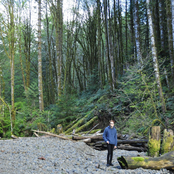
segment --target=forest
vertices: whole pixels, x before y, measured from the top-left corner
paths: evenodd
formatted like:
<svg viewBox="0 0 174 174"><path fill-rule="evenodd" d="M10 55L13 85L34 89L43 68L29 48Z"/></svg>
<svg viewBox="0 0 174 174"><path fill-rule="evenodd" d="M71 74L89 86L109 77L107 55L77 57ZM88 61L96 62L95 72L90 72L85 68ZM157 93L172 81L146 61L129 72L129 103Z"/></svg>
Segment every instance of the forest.
<svg viewBox="0 0 174 174"><path fill-rule="evenodd" d="M57 125L62 125L64 133L71 133L75 128L75 132L83 131L87 131L97 124L96 129L102 129L109 124L110 119L114 120L117 131L124 134L128 134L147 135L150 127L154 125L173 129L174 123L174 10L174 1L168 0L72 0L73 5L70 11L70 18L68 19L64 13L63 7L68 5L62 0L0 0L0 120L0 137L5 138L10 138L12 134L22 137L33 136L32 130L49 131L47 132L57 133Z"/></svg>

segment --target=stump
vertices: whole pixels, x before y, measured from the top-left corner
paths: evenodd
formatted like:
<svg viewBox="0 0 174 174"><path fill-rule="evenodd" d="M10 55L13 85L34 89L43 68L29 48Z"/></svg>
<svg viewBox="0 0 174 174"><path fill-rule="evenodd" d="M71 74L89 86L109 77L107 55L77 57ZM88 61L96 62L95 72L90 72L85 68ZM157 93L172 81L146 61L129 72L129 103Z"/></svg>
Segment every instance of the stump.
<svg viewBox="0 0 174 174"><path fill-rule="evenodd" d="M167 153L171 151L174 151L174 140L173 131L170 129L164 129L163 140L161 152L163 154Z"/></svg>
<svg viewBox="0 0 174 174"><path fill-rule="evenodd" d="M174 170L174 151L167 153L159 157L154 157L156 158L146 156L144 157L140 157L122 156L117 158L118 161L120 165L123 169L135 169L141 167L145 169L150 169L159 170L163 168L165 169Z"/></svg>
<svg viewBox="0 0 174 174"><path fill-rule="evenodd" d="M160 131L160 126L153 126L151 129L150 135L149 135L148 150L148 155L152 157L157 157L159 156L160 144L161 140Z"/></svg>

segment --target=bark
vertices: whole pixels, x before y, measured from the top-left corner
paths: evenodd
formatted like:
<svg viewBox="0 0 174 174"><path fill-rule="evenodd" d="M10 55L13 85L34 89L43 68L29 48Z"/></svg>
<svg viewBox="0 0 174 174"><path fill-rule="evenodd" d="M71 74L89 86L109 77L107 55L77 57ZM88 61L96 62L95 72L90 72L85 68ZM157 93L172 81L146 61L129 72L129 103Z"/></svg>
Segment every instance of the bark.
<svg viewBox="0 0 174 174"><path fill-rule="evenodd" d="M138 0L135 0L134 11L134 21L135 37L136 48L137 56L137 60L139 65L142 65L142 61L143 63L142 58L141 46L140 41L140 28L139 19L139 15L138 11L139 9Z"/></svg>
<svg viewBox="0 0 174 174"><path fill-rule="evenodd" d="M102 64L101 49L101 4L100 0L97 0L97 28L98 30L97 37L98 35L97 40L98 40L97 47L98 64L99 77L100 81L100 87L103 88L102 72L102 67L103 69Z"/></svg>
<svg viewBox="0 0 174 174"><path fill-rule="evenodd" d="M164 17L163 12L164 14L163 10L164 12L164 6L163 8L164 5L163 0L159 0L158 4L159 14L159 20L160 34L161 46L161 50L164 50L165 46L164 29Z"/></svg>
<svg viewBox="0 0 174 174"><path fill-rule="evenodd" d="M173 42L172 27L171 22L172 24L171 16L172 18L171 11L171 4L170 0L166 0L166 5L167 21L167 25L168 37L169 51L171 66L172 84L173 83L174 77L174 57Z"/></svg>
<svg viewBox="0 0 174 174"><path fill-rule="evenodd" d="M162 87L160 79L159 68L157 56L157 52L155 40L153 25L152 20L152 14L150 10L150 0L146 0L147 6L147 11L149 26L150 35L151 43L152 53L153 63L156 79L157 86L159 95L160 97L162 108L163 113L167 112L166 111L166 107L164 98L162 90Z"/></svg>
<svg viewBox="0 0 174 174"><path fill-rule="evenodd" d="M43 111L44 109L43 94L42 79L42 64L41 49L41 0L39 0L38 3L38 81L39 97L39 107L40 111Z"/></svg>
<svg viewBox="0 0 174 174"><path fill-rule="evenodd" d="M171 0L171 4L172 14L172 28L173 42L173 50L174 48L174 1L172 0Z"/></svg>
<svg viewBox="0 0 174 174"><path fill-rule="evenodd" d="M135 169L141 167L145 169L148 169L159 170L163 168L164 169L169 169L174 170L174 160L173 155L174 157L174 151L172 152L167 153L162 156L158 157L155 158L146 156L142 157L124 156L118 157L117 159L120 165L123 169Z"/></svg>
<svg viewBox="0 0 174 174"><path fill-rule="evenodd" d="M11 106L12 106L11 110L12 126L12 127L14 126L15 116L14 99L14 78L15 72L14 68L15 68L14 62L15 52L15 31L14 14L14 8L13 3L15 2L11 1L9 5L9 13L10 17L9 32L9 36L10 40L9 47L10 62L11 68Z"/></svg>
<svg viewBox="0 0 174 174"><path fill-rule="evenodd" d="M159 155L160 145L161 141L160 130L160 126L153 126L150 133L148 145L149 152L149 156L154 157L160 156Z"/></svg>
<svg viewBox="0 0 174 174"><path fill-rule="evenodd" d="M110 52L109 37L108 21L108 14L107 9L108 11L108 5L107 0L104 0L104 11L105 19L104 17L105 21L105 30L106 46L107 61L108 71L108 78L111 89L112 91L114 87L113 88L114 83L113 85L112 72L111 67Z"/></svg>

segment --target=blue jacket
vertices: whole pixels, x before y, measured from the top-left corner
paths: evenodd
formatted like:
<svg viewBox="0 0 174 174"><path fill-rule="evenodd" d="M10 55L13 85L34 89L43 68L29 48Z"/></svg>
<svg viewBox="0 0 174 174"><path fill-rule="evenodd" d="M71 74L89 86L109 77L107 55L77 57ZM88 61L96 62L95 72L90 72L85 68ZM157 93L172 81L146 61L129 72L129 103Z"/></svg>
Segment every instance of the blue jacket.
<svg viewBox="0 0 174 174"><path fill-rule="evenodd" d="M115 128L116 127L110 128L110 126L109 126L107 127L106 127L103 134L103 138L105 142L109 141L109 144L115 144L113 145L117 146L117 132Z"/></svg>

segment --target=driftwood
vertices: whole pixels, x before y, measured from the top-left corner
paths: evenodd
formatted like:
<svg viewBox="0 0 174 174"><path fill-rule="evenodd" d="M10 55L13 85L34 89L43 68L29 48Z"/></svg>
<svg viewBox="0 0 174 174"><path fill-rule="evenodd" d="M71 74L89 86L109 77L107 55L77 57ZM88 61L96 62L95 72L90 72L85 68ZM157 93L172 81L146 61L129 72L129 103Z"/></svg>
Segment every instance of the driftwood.
<svg viewBox="0 0 174 174"><path fill-rule="evenodd" d="M91 140L95 139L96 140L103 140L103 136L101 135L96 135L94 136L73 136L72 139L75 140L80 140L84 139L91 138Z"/></svg>
<svg viewBox="0 0 174 174"><path fill-rule="evenodd" d="M174 170L174 151L167 153L159 157L154 157L156 158L146 156L144 157L140 157L122 156L117 158L118 161L120 165L123 169L135 169L141 167L145 169L150 169L159 170L163 168L165 169Z"/></svg>
<svg viewBox="0 0 174 174"><path fill-rule="evenodd" d="M55 134L48 132L35 130L31 130L34 132L40 133L52 136L60 138L66 140L72 140L70 139L65 137Z"/></svg>
<svg viewBox="0 0 174 174"><path fill-rule="evenodd" d="M14 139L18 139L18 137L14 135L11 135L11 138Z"/></svg>
<svg viewBox="0 0 174 174"><path fill-rule="evenodd" d="M89 136L73 136L72 139L75 140L80 140L84 139L91 138L91 140L103 140L103 135L94 135L96 134ZM122 135L121 134L117 134L117 138L120 138ZM125 141L127 140L122 140ZM129 141L131 141L130 139Z"/></svg>

